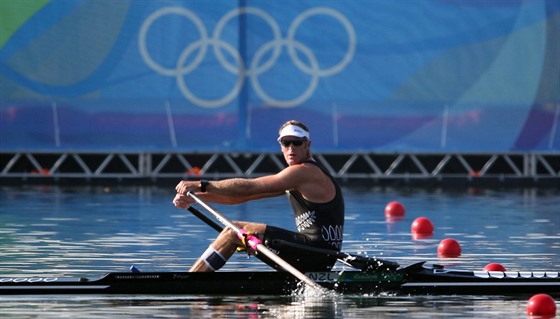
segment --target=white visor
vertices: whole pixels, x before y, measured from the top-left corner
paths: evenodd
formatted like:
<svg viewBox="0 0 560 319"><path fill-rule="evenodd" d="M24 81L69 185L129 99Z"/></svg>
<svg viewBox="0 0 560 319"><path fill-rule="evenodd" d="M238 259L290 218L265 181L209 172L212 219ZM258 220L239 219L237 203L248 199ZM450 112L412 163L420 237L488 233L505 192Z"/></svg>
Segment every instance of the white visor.
<svg viewBox="0 0 560 319"><path fill-rule="evenodd" d="M309 132L306 131L302 128L298 126L294 125L288 125L281 130L279 138L276 140L281 141L282 137L289 136L293 136L302 138L304 137L308 139L309 139Z"/></svg>

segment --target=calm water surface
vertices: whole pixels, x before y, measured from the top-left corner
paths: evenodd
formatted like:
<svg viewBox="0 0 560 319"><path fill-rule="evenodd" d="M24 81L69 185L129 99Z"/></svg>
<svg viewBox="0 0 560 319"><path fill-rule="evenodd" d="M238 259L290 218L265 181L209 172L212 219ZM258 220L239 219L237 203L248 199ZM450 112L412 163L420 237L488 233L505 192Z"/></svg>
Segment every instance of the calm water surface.
<svg viewBox="0 0 560 319"><path fill-rule="evenodd" d="M0 276L27 276L40 274L96 277L110 271L127 271L132 264L144 271L185 271L217 234L188 212L173 207L174 184L167 187L28 186L0 188ZM347 207L344 251L395 260L404 265L424 260L458 269L480 269L490 262L499 262L509 270L560 270L560 189L460 189L386 188L344 187ZM54 318L69 317L92 318L121 317L266 318L525 318L527 296L511 297L481 296L396 297L392 296L316 296L295 295L281 297L121 296L116 298L100 296L26 297L0 297L0 316L14 318ZM281 197L237 206L214 206L232 219L258 221L293 229L293 222L286 198ZM430 217L436 229L433 237L419 240L411 237L410 226L415 217ZM443 238L452 237L461 243L463 253L460 258L442 259L437 257L437 245ZM268 270L256 259L239 253L223 268L229 270ZM402 221L386 221L384 214L384 206L393 199L402 202L408 209Z"/></svg>

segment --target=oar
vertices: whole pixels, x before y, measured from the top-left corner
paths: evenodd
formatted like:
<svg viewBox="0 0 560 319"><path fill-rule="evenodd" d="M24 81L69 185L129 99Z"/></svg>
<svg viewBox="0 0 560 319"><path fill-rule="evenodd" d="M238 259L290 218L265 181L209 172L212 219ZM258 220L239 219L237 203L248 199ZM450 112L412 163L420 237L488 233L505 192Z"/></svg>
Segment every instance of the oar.
<svg viewBox="0 0 560 319"><path fill-rule="evenodd" d="M221 232L224 228L218 224L201 212L196 208L192 206L189 206L188 209L191 213L200 219L208 225L218 232Z"/></svg>
<svg viewBox="0 0 560 319"><path fill-rule="evenodd" d="M246 238L245 241L250 248L264 255L297 278L309 286L321 291L325 289L278 256L264 245L259 238L251 234L250 234L239 228L230 220L225 216L207 204L191 192L189 191L187 195L194 199L199 204L207 210L221 223L235 232L239 238Z"/></svg>
<svg viewBox="0 0 560 319"><path fill-rule="evenodd" d="M360 270L365 271L392 270L396 270L400 265L396 262L369 257L340 252L334 250L312 247L284 241L282 240L272 240L270 243L273 247L278 246L290 247L302 251L307 251L313 253L317 253L336 257L339 261L347 265ZM215 230L219 232L223 231L223 227L218 224L192 205L187 209L193 214ZM258 255L256 257L260 259Z"/></svg>

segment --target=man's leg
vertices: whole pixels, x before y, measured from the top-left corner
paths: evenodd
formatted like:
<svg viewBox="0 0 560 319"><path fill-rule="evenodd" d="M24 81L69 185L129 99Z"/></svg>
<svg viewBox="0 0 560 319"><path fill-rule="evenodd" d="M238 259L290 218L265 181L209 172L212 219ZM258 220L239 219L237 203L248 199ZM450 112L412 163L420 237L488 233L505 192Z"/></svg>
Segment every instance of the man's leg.
<svg viewBox="0 0 560 319"><path fill-rule="evenodd" d="M236 250L242 244L235 232L228 228L224 228L224 229L213 243L208 248L189 270L191 272L206 272L215 271L221 268L233 254ZM244 228L247 232L263 234L266 228L266 224L260 224L241 222L235 222L236 226L240 228Z"/></svg>

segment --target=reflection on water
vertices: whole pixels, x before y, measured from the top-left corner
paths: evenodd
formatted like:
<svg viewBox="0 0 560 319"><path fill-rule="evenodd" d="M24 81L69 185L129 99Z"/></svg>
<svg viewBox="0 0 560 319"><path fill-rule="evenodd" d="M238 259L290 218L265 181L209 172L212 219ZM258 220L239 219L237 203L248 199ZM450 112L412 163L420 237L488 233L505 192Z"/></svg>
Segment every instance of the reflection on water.
<svg viewBox="0 0 560 319"><path fill-rule="evenodd" d="M170 297L160 296L139 298L134 296L108 297L72 297L58 298L40 297L14 298L3 300L1 305L2 315L6 317L31 318L37 317L58 319L62 316L77 318L105 318L117 315L121 318L243 318L251 319L258 318L283 318L287 319L332 318L526 318L525 311L526 301L500 298L463 297L449 296L435 298L431 297L389 297L385 296L365 297L340 297L336 299L321 300L317 299L299 301L297 297L278 297L274 296L250 297Z"/></svg>
<svg viewBox="0 0 560 319"><path fill-rule="evenodd" d="M110 271L127 271L132 264L144 271L182 271L187 269L217 234L187 211L172 208L173 187L90 187L23 186L0 188L0 275L27 276L40 273L55 276L86 276L92 278ZM344 250L351 253L374 255L406 265L423 260L462 269L479 269L491 262L499 262L510 270L560 270L560 191L556 189L521 189L501 190L481 189L455 190L408 188L351 188L345 187L347 209ZM491 317L525 318L526 295L511 299L500 297L452 297L333 296L317 298L296 295L283 297L196 297L136 296L6 297L0 298L0 313L7 317L34 318L60 318L62 313L69 317L105 317L117 315L121 317L274 318L430 318L445 317L468 318ZM294 228L290 210L285 197L235 206L214 206L233 219L261 221L282 227ZM463 253L460 258L442 259L437 257L437 244L445 237L453 237L461 243ZM415 217L429 217L437 230L431 238L415 239L410 232L410 226ZM256 259L239 253L226 265L227 270L268 270ZM384 205L393 200L401 201L407 208L405 219L387 222L384 215Z"/></svg>

